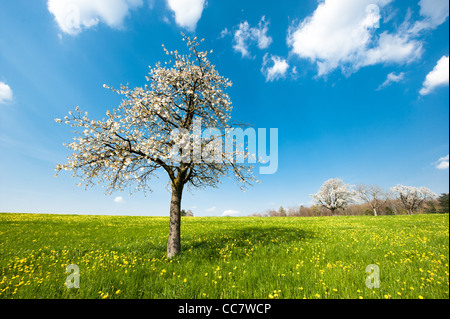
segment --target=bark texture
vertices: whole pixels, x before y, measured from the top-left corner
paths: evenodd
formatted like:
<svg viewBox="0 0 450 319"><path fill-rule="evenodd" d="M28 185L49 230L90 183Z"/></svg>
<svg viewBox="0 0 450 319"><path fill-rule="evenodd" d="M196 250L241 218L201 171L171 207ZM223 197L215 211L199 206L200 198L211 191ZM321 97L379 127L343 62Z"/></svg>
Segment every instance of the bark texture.
<svg viewBox="0 0 450 319"><path fill-rule="evenodd" d="M181 218L181 206L182 190L182 186L172 186L172 194L170 208L170 218L169 233L167 249L167 258L170 259L179 253L181 249L181 238L180 234Z"/></svg>

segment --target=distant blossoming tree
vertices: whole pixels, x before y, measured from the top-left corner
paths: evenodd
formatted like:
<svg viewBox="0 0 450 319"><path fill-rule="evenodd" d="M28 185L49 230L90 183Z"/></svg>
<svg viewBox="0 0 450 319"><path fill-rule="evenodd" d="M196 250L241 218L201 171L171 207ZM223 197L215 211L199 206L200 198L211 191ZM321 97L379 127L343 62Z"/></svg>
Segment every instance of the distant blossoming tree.
<svg viewBox="0 0 450 319"><path fill-rule="evenodd" d="M389 194L388 194L382 189L376 185L370 185L360 184L355 187L355 192L358 199L368 203L372 210L373 210L374 216L377 216L380 208L387 202L389 198Z"/></svg>
<svg viewBox="0 0 450 319"><path fill-rule="evenodd" d="M342 180L337 178L332 178L323 183L317 194L310 195L316 204L324 207L331 211L332 215L335 215L336 210L343 209L349 205L353 200L355 193L349 185L345 184Z"/></svg>
<svg viewBox="0 0 450 319"><path fill-rule="evenodd" d="M423 206L426 201L433 199L438 196L429 189L425 187L420 187L420 188L409 186L404 186L400 184L390 189L392 193L398 196L403 207L409 215L411 215Z"/></svg>
<svg viewBox="0 0 450 319"><path fill-rule="evenodd" d="M196 37L192 40L184 35L182 40L186 42L191 54L183 55L164 49L171 59L164 67L158 62L146 78L150 84L132 89L122 85L120 89L109 88L124 97L122 103L113 112L107 111L107 120L90 120L86 111L84 114L78 109L64 118L65 123L78 129L73 142L65 145L74 152L68 159L68 163L56 167L57 173L62 170L72 170L72 177L80 177L87 187L96 184L106 184L108 193L128 187L131 191L150 190L149 183L157 170L162 169L168 174L172 193L170 208L170 223L167 250L167 258L171 258L181 251L180 230L182 193L185 186L200 187L215 187L223 176L234 175L243 188L254 180L250 166L235 160L237 153L221 154L222 149L213 148L215 136L199 139L200 131L194 129L195 124L201 123L206 128L214 128L221 132L243 126L230 122L232 106L230 99L225 90L233 84L219 74L207 58L207 52L199 52ZM204 156L214 152L214 161L199 160L198 151ZM55 122L64 122L60 118Z"/></svg>

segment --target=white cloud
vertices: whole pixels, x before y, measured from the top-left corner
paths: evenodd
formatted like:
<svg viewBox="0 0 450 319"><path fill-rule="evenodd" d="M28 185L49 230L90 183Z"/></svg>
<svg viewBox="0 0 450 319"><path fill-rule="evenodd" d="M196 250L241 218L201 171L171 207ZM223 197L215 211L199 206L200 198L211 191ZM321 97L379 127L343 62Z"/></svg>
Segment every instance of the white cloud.
<svg viewBox="0 0 450 319"><path fill-rule="evenodd" d="M114 202L117 203L124 203L125 201L122 196L118 196L114 198Z"/></svg>
<svg viewBox="0 0 450 319"><path fill-rule="evenodd" d="M420 11L420 15L424 17L424 21L419 21L416 25L416 30L426 29L430 28L434 28L445 22L449 14L449 0L419 0Z"/></svg>
<svg viewBox="0 0 450 319"><path fill-rule="evenodd" d="M206 0L167 0L168 5L170 9L174 12L175 16L175 20L178 25L191 31L195 31L197 24L201 17L204 7L206 4Z"/></svg>
<svg viewBox="0 0 450 319"><path fill-rule="evenodd" d="M214 206L209 208L208 208L204 211L208 212L212 212L216 211L216 207Z"/></svg>
<svg viewBox="0 0 450 319"><path fill-rule="evenodd" d="M222 216L235 216L240 214L240 212L236 210L225 210L222 214Z"/></svg>
<svg viewBox="0 0 450 319"><path fill-rule="evenodd" d="M344 74L355 72L362 67L382 63L408 63L420 57L422 52L422 43L412 38L409 31L403 24L395 33L382 32L378 37L375 31L380 27L381 9L389 4L393 0L325 0L320 2L314 13L299 24L290 28L287 40L293 54L317 64L319 76L325 75L340 67Z"/></svg>
<svg viewBox="0 0 450 319"><path fill-rule="evenodd" d="M392 72L388 74L386 80L379 86L378 90L382 89L389 86L393 83L397 83L403 81L404 79L404 72L398 73L400 74L394 74L396 73Z"/></svg>
<svg viewBox="0 0 450 319"><path fill-rule="evenodd" d="M436 166L437 169L442 170L449 169L449 155L442 157L437 161Z"/></svg>
<svg viewBox="0 0 450 319"><path fill-rule="evenodd" d="M251 28L252 36L257 42L258 48L261 49L265 49L269 47L272 42L272 38L269 36L267 36L268 28L269 23L265 21L265 17L264 15L258 24L258 28Z"/></svg>
<svg viewBox="0 0 450 319"><path fill-rule="evenodd" d="M422 88L420 91L420 95L426 95L430 93L437 87L449 85L449 56L443 56L437 63L433 70L427 75Z"/></svg>
<svg viewBox="0 0 450 319"><path fill-rule="evenodd" d="M254 43L257 44L259 49L265 49L269 47L272 42L272 38L267 35L269 22L265 21L265 16L263 16L258 24L258 27L251 27L247 21L240 23L238 29L235 31L233 40L234 44L233 46L234 50L241 53L243 57L250 57L249 46Z"/></svg>
<svg viewBox="0 0 450 319"><path fill-rule="evenodd" d="M410 38L408 32L405 30L395 34L384 32L380 35L374 47L363 51L359 61L358 60L355 64L356 69L366 66L387 63L394 63L399 64L410 63L420 58L423 51L421 42Z"/></svg>
<svg viewBox="0 0 450 319"><path fill-rule="evenodd" d="M271 55L270 60L267 52L264 57L262 66L261 71L266 77L266 82L270 82L281 78L285 76L289 68L289 65L286 60L277 56ZM268 65L271 64L271 66Z"/></svg>
<svg viewBox="0 0 450 319"><path fill-rule="evenodd" d="M242 57L246 57L250 55L248 49L249 44L248 43L251 36L251 32L249 32L250 27L247 21L243 21L245 22L239 24L239 28L235 32L233 41L234 43L233 47L235 51L241 52L242 56Z"/></svg>
<svg viewBox="0 0 450 319"><path fill-rule="evenodd" d="M298 73L297 68L295 65L292 69L291 74L292 79L296 80L298 77Z"/></svg>
<svg viewBox="0 0 450 319"><path fill-rule="evenodd" d="M409 32L415 35L419 35L423 31L434 29L440 25L445 22L449 15L449 4L448 0L419 0L420 14L423 19L416 22Z"/></svg>
<svg viewBox="0 0 450 319"><path fill-rule="evenodd" d="M79 33L83 30L94 26L101 22L113 28L118 28L122 27L123 21L128 14L130 10L142 6L144 0L48 0L47 4L49 12L53 14L58 25L63 32L68 34L75 35Z"/></svg>
<svg viewBox="0 0 450 319"><path fill-rule="evenodd" d="M225 38L227 36L231 34L231 31L228 30L228 28L226 28L222 30L219 36L219 39Z"/></svg>
<svg viewBox="0 0 450 319"><path fill-rule="evenodd" d="M11 102L13 98L13 93L9 85L3 82L0 82L0 104Z"/></svg>

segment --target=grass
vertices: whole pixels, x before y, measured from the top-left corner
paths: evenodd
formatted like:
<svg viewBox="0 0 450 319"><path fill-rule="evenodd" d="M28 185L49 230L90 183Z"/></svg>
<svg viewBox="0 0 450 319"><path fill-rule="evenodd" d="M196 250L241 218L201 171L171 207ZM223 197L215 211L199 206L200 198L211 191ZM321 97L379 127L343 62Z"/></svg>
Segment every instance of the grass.
<svg viewBox="0 0 450 319"><path fill-rule="evenodd" d="M449 215L327 217L305 218L262 218L254 217L232 218L182 218L182 253L170 261L165 258L168 229L168 217L131 217L19 214L0 214L0 298L243 298L331 298L415 298L449 298ZM77 264L80 270L80 288L66 289L65 282L68 275L65 271L68 264ZM366 287L366 267L371 264L379 265L381 285L379 289Z"/></svg>

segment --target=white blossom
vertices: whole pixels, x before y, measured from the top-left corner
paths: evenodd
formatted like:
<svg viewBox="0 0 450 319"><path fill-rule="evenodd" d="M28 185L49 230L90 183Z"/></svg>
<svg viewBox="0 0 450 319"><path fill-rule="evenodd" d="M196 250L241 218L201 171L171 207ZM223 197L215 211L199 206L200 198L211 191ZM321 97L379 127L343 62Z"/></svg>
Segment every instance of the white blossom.
<svg viewBox="0 0 450 319"><path fill-rule="evenodd" d="M397 195L401 202L403 207L405 208L408 214L412 214L416 211L423 205L425 201L430 200L438 196L429 189L425 187L420 187L420 188L409 186L405 186L400 184L391 188L391 192Z"/></svg>
<svg viewBox="0 0 450 319"><path fill-rule="evenodd" d="M332 178L323 183L317 194L312 194L311 196L315 203L328 209L333 213L338 209L344 209L348 204L352 202L355 196L355 192L350 188L352 187L346 184L341 180L337 178Z"/></svg>
<svg viewBox="0 0 450 319"><path fill-rule="evenodd" d="M191 132L196 119L201 119L203 127L213 127L223 132L227 129L236 126L230 122L232 105L229 95L224 92L233 84L228 80L221 76L207 58L207 52L196 51L199 43L183 35L190 53L184 56L175 51L169 51L163 46L164 50L171 60L163 66L159 63L148 71L147 82L143 87L130 88L126 84L117 89L104 85L103 86L123 96L122 103L115 109L106 111L106 119L100 120L88 119L88 112L82 113L78 106L65 117L65 123L78 130L75 140L65 145L73 151L66 164L56 166L56 171L65 170L73 170L73 175L81 178L88 187L97 184L106 184L108 191L121 190L126 187L136 186L132 190L150 190L149 182L157 170L162 169L167 172L173 185L184 184L195 187L216 186L222 176L233 174L243 187L255 179L248 166L225 160L221 163L189 162L178 162L173 160L172 148L175 142L171 133L176 129L182 129ZM206 152L210 151L207 140L202 140L201 147ZM192 140L195 134L184 137Z"/></svg>

